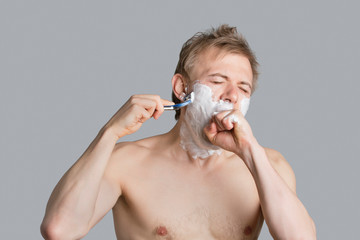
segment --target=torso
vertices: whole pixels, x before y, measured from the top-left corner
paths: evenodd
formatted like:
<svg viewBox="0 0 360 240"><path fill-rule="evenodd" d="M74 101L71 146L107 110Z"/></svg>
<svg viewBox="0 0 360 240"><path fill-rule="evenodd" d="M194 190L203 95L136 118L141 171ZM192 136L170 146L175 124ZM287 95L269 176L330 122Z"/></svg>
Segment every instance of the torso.
<svg viewBox="0 0 360 240"><path fill-rule="evenodd" d="M263 222L257 190L253 178L242 160L235 155L229 155L214 167L206 169L199 168L188 162L182 161L169 155L166 151L162 151L157 138L142 142L128 144L121 152L121 158L127 156L125 161L119 161L119 168L122 176L121 183L122 194L113 209L114 222L117 238L126 240L149 239L230 239L257 239Z"/></svg>

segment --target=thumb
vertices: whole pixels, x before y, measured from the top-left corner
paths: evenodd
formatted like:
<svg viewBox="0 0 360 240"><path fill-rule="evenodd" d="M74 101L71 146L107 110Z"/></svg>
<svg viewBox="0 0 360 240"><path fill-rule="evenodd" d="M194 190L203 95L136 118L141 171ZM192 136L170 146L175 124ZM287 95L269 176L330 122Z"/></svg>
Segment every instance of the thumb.
<svg viewBox="0 0 360 240"><path fill-rule="evenodd" d="M203 130L206 136L211 143L214 144L215 142L217 131L216 124L214 122L210 122Z"/></svg>

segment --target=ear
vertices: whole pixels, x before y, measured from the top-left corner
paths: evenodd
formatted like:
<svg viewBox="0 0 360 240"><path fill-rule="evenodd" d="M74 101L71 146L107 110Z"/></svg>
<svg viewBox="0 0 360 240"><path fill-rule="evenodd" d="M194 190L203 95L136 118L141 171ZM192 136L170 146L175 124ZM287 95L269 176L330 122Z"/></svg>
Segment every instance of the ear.
<svg viewBox="0 0 360 240"><path fill-rule="evenodd" d="M186 79L180 74L178 73L174 75L172 79L172 87L174 95L180 100L182 101L184 96L185 96L186 92L187 88L186 90L187 83Z"/></svg>

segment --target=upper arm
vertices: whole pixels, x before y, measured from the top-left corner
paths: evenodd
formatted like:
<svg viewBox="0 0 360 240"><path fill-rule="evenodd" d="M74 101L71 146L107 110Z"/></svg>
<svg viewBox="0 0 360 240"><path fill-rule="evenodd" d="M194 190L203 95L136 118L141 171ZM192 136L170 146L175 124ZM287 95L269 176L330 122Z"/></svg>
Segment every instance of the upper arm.
<svg viewBox="0 0 360 240"><path fill-rule="evenodd" d="M293 192L296 193L296 180L295 175L290 165L286 160L281 153L273 149L265 148L266 152L267 155L272 166L277 172L284 181Z"/></svg>
<svg viewBox="0 0 360 240"><path fill-rule="evenodd" d="M118 159L122 151L117 144L110 158L106 168L105 172L101 181L100 186L99 192L97 198L93 215L89 224L89 230L93 227L113 208L121 194L121 179L120 181L121 172L119 171L122 167L121 165L122 159Z"/></svg>

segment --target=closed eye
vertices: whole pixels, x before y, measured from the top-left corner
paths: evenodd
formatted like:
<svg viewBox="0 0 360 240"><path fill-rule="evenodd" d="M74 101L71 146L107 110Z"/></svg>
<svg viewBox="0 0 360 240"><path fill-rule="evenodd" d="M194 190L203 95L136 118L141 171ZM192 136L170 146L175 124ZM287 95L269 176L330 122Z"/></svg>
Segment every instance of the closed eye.
<svg viewBox="0 0 360 240"><path fill-rule="evenodd" d="M216 73L209 75L209 79L211 83L216 84L221 84L225 82L226 79L227 81L227 76L223 75L219 73Z"/></svg>
<svg viewBox="0 0 360 240"><path fill-rule="evenodd" d="M241 87L239 87L240 90L246 93L249 93L249 91Z"/></svg>
<svg viewBox="0 0 360 240"><path fill-rule="evenodd" d="M225 81L216 80L212 80L211 82L215 84L221 84Z"/></svg>

